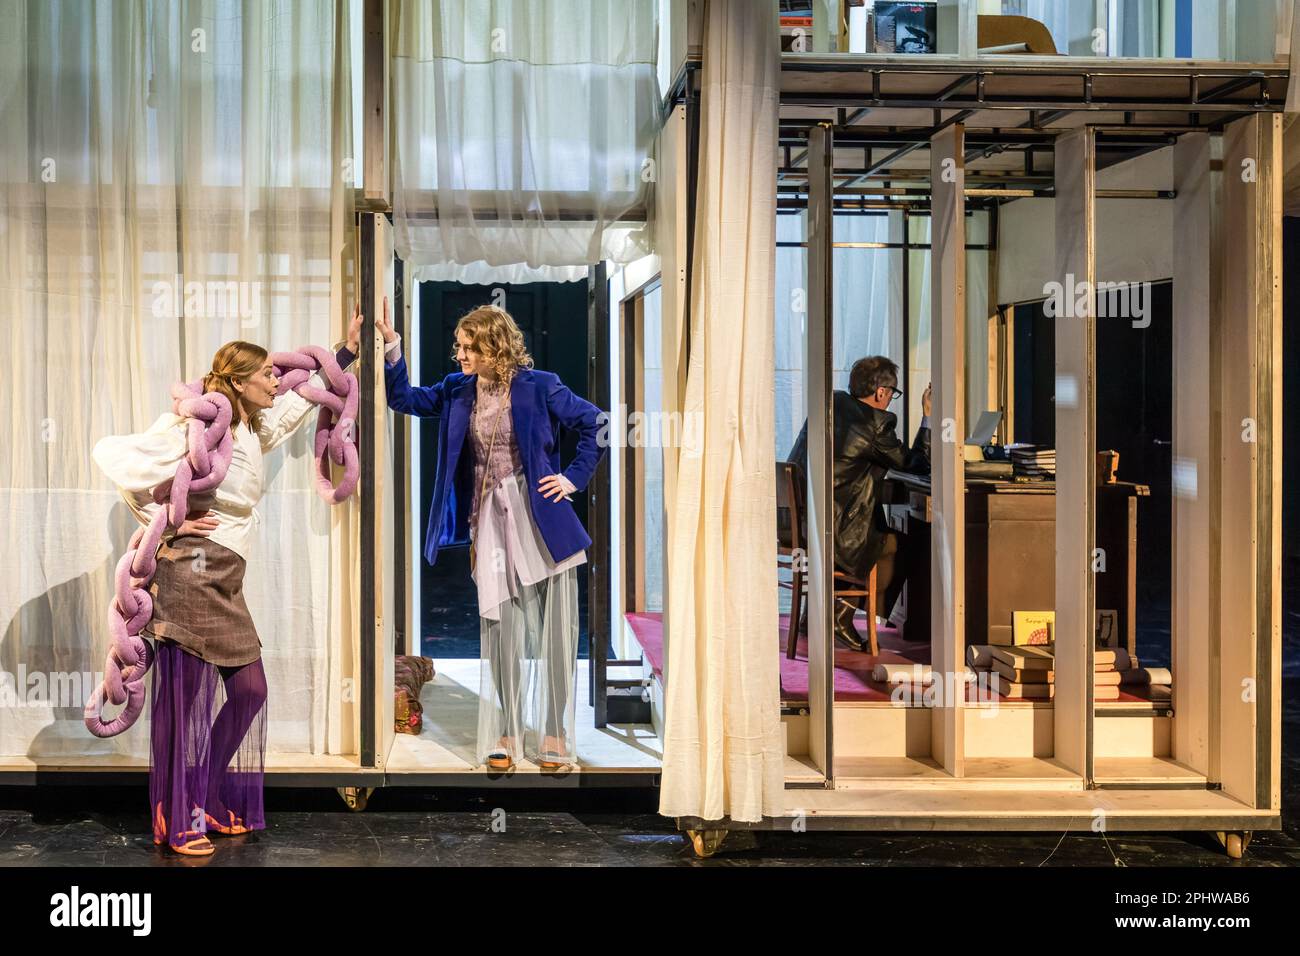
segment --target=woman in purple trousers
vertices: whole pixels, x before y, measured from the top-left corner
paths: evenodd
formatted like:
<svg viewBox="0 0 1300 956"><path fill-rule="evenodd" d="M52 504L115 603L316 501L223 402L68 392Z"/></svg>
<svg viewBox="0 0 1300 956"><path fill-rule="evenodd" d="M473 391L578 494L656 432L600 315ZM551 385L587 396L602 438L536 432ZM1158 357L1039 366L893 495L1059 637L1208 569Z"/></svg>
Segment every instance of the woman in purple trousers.
<svg viewBox="0 0 1300 956"><path fill-rule="evenodd" d="M278 382L268 352L256 344L232 340L217 351L202 391L219 391L229 399L232 410L232 460L223 482L212 491L191 497L189 516L161 545L152 584L153 618L142 630L156 641L152 681L149 802L154 842L185 856L207 856L215 850L207 834L237 835L264 828L263 795L267 687L259 639L241 588L258 518L255 508L265 488L264 455L286 442L317 406L293 391L276 398ZM117 486L138 520L147 526L160 505L153 503L152 490L175 476L177 465L188 451L186 418L167 412L143 433L102 438L93 449L94 460ZM319 372L308 381L320 389L326 386Z"/></svg>

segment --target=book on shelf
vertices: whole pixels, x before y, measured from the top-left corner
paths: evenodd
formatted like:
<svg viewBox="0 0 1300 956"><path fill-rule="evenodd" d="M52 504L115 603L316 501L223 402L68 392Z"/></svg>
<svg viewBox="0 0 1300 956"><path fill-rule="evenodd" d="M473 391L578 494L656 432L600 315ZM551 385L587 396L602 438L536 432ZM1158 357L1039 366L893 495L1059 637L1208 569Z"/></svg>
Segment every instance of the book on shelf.
<svg viewBox="0 0 1300 956"><path fill-rule="evenodd" d="M1018 611L1013 611L1013 644L1017 646L1045 646L1053 643L1054 611Z"/></svg>
<svg viewBox="0 0 1300 956"><path fill-rule="evenodd" d="M994 660L993 669L1005 680L1018 683L1054 683L1054 670L1037 668L1038 669L1017 668L999 660Z"/></svg>
<svg viewBox="0 0 1300 956"><path fill-rule="evenodd" d="M1006 647L998 646L993 649L994 662L1000 661L1014 668L1024 669L1049 670L1054 668L1054 645L1040 646L1033 646L1026 645Z"/></svg>
<svg viewBox="0 0 1300 956"><path fill-rule="evenodd" d="M1018 682L1009 680L1000 673L996 673L991 686L996 692L1005 697L1010 697L1036 699L1047 699L1052 697L1054 685L1045 682L1037 683Z"/></svg>

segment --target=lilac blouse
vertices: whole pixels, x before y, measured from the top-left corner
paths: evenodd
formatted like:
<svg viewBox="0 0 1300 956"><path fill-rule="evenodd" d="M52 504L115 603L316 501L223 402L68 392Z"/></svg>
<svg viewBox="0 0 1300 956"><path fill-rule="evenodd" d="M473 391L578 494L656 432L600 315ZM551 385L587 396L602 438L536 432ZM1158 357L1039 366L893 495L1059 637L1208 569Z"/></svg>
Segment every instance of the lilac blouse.
<svg viewBox="0 0 1300 956"><path fill-rule="evenodd" d="M474 465L474 486L469 527L476 527L481 492L490 493L501 481L522 470L514 434L508 391L498 383L488 383L481 379L477 382L477 396L470 420L470 435Z"/></svg>
<svg viewBox="0 0 1300 956"><path fill-rule="evenodd" d="M579 551L557 564L553 561L531 515L528 489L514 436L508 390L479 379L469 432L474 464L474 485L470 519L471 535L475 545L474 578L478 592L480 617L499 621L501 603L518 595L519 585L530 585L586 562L585 551ZM561 478L562 489L571 494L575 488Z"/></svg>

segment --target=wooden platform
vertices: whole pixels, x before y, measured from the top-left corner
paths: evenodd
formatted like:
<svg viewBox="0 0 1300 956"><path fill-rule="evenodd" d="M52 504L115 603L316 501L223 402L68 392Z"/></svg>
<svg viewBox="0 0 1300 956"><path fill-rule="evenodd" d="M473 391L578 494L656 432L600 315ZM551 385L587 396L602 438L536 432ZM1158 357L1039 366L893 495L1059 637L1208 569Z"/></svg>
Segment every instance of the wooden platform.
<svg viewBox="0 0 1300 956"><path fill-rule="evenodd" d="M1082 779L1051 758L976 758L966 760L966 777L954 778L930 757L875 758L849 757L836 759L835 780L838 790L933 790L940 787L946 790L1001 790L1030 791L1053 790L1083 790Z"/></svg>
<svg viewBox="0 0 1300 956"><path fill-rule="evenodd" d="M362 768L357 755L319 755L295 753L267 753L266 782L267 786L340 787L509 785L513 786L654 786L658 778L663 749L652 725L613 725L600 729L594 728L594 713L587 690L587 660L579 660L576 674L578 767L562 773L547 772L526 761L504 776L473 765L478 703L479 660L435 660L437 675L422 691L426 719L420 736L396 734L392 750L381 768ZM131 783L149 772L149 758L105 753L38 757L0 755L0 785L30 786L40 783ZM96 740L87 735L86 748L97 746Z"/></svg>
<svg viewBox="0 0 1300 956"><path fill-rule="evenodd" d="M424 723L420 736L398 734L385 768L390 784L411 784L419 781L399 779L410 776L455 774L497 778L503 775L475 765L474 753L479 702L478 693L480 662L476 659L434 660L438 676L423 689ZM651 725L611 725L600 729L594 728L594 713L587 690L587 660L579 660L577 676L578 699L576 709L578 768L569 775L616 774L657 774L662 762L662 745ZM556 778L566 775L547 772L525 760L510 775Z"/></svg>
<svg viewBox="0 0 1300 956"><path fill-rule="evenodd" d="M926 790L901 788L861 789L842 787L831 790L820 788L786 789L784 814L755 823L722 820L707 824L730 829L790 830L793 826L828 830L1061 831L1090 831L1101 821L1108 832L1141 831L1240 830L1277 830L1282 826L1278 812L1252 809L1217 790L1011 790L945 789ZM680 818L680 827L701 827L706 822L695 818Z"/></svg>

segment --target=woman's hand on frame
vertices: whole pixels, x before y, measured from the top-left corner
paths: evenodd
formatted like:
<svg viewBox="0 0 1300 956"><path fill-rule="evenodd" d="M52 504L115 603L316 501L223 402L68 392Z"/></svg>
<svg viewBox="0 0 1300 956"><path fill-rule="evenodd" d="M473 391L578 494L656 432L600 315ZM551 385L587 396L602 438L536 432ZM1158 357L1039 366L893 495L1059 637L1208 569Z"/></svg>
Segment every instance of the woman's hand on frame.
<svg viewBox="0 0 1300 956"><path fill-rule="evenodd" d="M364 315L361 310L360 303L355 303L353 316L349 326L346 345L349 351L355 355L359 353L359 343L360 333L364 320ZM390 344L398 337L391 324L389 316L389 304L386 295L383 300L383 310L382 319L376 321L375 326L376 330L380 332L386 345Z"/></svg>

